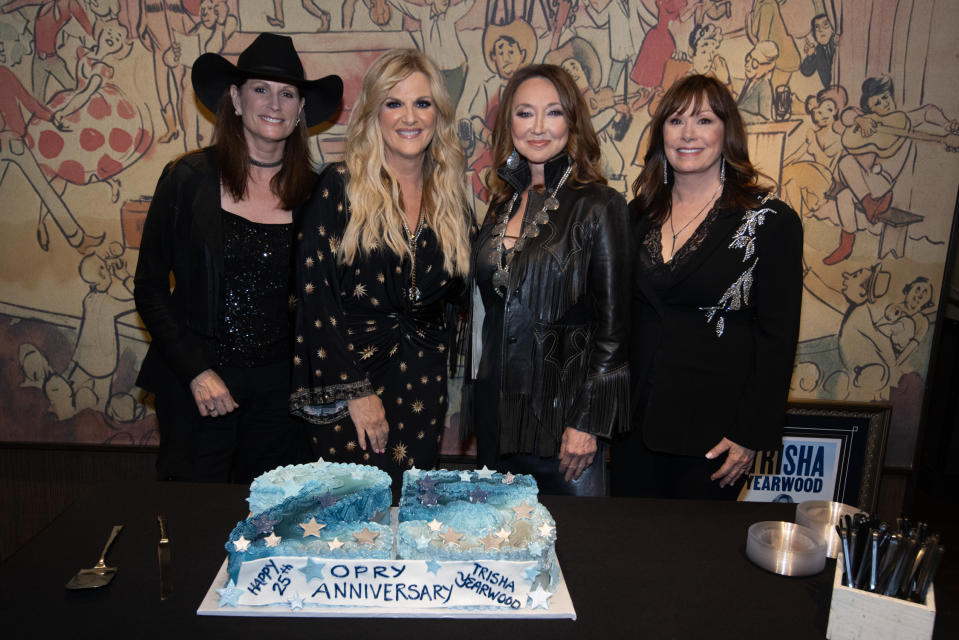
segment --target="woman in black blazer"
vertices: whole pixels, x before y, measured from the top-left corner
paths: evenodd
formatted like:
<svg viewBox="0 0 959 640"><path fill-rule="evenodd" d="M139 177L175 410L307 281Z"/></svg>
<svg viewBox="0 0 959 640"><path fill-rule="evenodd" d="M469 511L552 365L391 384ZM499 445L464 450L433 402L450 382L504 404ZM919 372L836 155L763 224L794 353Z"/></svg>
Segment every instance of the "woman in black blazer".
<svg viewBox="0 0 959 640"><path fill-rule="evenodd" d="M752 466L756 450L779 448L799 325L802 276L802 226L796 213L758 184L758 172L748 159L744 126L729 90L713 78L694 74L675 84L666 94L650 125L651 141L642 172L632 187L636 197L630 204L634 261L633 272L631 361L633 426L630 436L614 445L612 452L612 488L615 495L735 499Z"/></svg>
<svg viewBox="0 0 959 640"><path fill-rule="evenodd" d="M160 432L157 468L160 479L249 482L257 475L279 465L296 461L298 422L288 414L290 342L289 305L291 272L290 255L294 212L310 198L316 179L309 157L307 129L336 113L342 97L342 81L336 75L308 82L290 37L262 33L241 53L235 65L215 53L202 54L193 64L192 81L197 98L215 115L214 146L189 154L164 168L144 225L135 279L135 304L152 339L137 381L140 386L154 393Z"/></svg>

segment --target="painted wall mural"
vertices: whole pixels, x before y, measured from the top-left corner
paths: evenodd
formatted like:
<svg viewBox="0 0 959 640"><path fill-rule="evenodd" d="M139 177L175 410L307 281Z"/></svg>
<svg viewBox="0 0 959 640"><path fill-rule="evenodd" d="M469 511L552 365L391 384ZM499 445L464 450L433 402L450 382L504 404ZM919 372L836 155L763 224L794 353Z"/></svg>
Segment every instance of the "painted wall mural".
<svg viewBox="0 0 959 640"><path fill-rule="evenodd" d="M503 85L520 65L548 61L566 67L584 94L601 140L607 179L625 194L643 162L648 122L665 89L687 73L707 73L731 87L747 120L750 154L801 216L805 227L805 289L801 338L792 385L792 398L892 402L894 416L886 464L911 465L959 180L959 94L954 71L959 8L942 0L248 0L9 0L0 4L0 299L0 440L139 445L157 442L155 417L133 381L148 340L133 307L131 274L137 260L139 233L159 171L172 158L209 142L212 127L194 100L189 79L191 61L205 51L235 56L262 30L293 35L310 77L336 72L345 79L345 108L338 120L311 138L318 165L342 155L346 122L364 70L385 48L418 47L438 61L457 107L459 137L466 152L477 212L486 213L482 174L489 169L489 134Z"/></svg>

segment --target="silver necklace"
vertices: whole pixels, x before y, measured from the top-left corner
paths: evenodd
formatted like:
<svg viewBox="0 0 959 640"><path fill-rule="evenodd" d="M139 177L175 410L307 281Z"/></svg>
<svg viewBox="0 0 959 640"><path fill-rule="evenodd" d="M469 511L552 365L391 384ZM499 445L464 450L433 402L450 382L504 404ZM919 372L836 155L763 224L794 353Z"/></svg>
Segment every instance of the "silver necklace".
<svg viewBox="0 0 959 640"><path fill-rule="evenodd" d="M419 238L424 227L424 217L421 210L419 214L415 233L411 232L407 224L405 214L400 212L402 223L411 257L411 285L407 291L408 299L412 302L418 302L421 298L421 292L416 285L416 251Z"/></svg>
<svg viewBox="0 0 959 640"><path fill-rule="evenodd" d="M705 212L709 206L714 200L723 187L723 183L721 181L718 188L706 202L700 211L677 231L674 230L672 213L669 218L670 232L672 237L670 255L670 261L675 255L676 241L678 236Z"/></svg>
<svg viewBox="0 0 959 640"><path fill-rule="evenodd" d="M490 256L491 263L497 268L492 277L492 287L497 294L504 298L509 281L510 266L513 257L523 249L528 239L537 237L539 233L539 227L547 223L549 219L549 213L559 208L559 202L556 196L567 180L571 173L575 163L570 163L554 189L545 199L542 207L529 223L524 219L521 234L514 244L511 252L507 257L504 242L508 224L514 208L520 196L520 192L514 194L504 214L500 216L492 231L494 238L494 246Z"/></svg>

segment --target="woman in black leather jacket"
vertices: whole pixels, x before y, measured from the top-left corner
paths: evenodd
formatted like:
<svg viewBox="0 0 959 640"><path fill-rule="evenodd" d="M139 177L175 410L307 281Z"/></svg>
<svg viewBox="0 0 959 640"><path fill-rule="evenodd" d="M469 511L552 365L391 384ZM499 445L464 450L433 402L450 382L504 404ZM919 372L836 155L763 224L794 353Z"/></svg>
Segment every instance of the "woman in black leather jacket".
<svg viewBox="0 0 959 640"><path fill-rule="evenodd" d="M628 333L629 329L628 228L624 198L608 186L600 171L600 148L585 104L570 75L555 65L531 65L516 71L503 93L493 133L493 166L500 167L486 179L491 195L491 207L473 245L473 275L483 301L482 353L472 358L471 416L477 437L479 463L506 472L534 474L543 492L598 496L605 493L605 440L629 427Z"/></svg>

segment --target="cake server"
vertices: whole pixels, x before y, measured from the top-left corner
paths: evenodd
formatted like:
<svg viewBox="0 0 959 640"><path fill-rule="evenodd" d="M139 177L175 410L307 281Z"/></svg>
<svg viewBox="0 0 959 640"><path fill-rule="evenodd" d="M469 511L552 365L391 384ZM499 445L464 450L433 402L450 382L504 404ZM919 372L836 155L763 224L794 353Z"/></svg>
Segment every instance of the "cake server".
<svg viewBox="0 0 959 640"><path fill-rule="evenodd" d="M167 530L167 521L165 515L158 515L157 519L160 531L160 538L158 546L158 554L161 592L160 599L165 600L172 592L172 567L171 548Z"/></svg>
<svg viewBox="0 0 959 640"><path fill-rule="evenodd" d="M108 567L105 563L105 557L110 547L119 533L123 529L123 525L115 525L112 529L111 533L105 545L98 561L92 568L86 569L82 569L65 584L66 588L73 590L93 588L100 587L109 584L117 571L117 567Z"/></svg>

